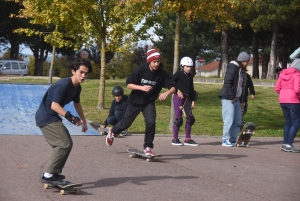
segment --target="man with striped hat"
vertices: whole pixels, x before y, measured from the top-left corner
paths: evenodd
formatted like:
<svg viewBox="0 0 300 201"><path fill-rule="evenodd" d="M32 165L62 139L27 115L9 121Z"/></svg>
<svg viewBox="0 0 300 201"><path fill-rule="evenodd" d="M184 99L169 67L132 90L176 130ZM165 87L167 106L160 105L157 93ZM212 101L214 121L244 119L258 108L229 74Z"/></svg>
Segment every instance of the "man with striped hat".
<svg viewBox="0 0 300 201"><path fill-rule="evenodd" d="M145 134L143 147L145 155L154 155L152 152L156 126L156 116L155 101L158 97L160 101L161 101L166 99L168 95L173 94L175 91L174 85L172 82L172 78L162 67L161 60L161 56L159 52L155 49L149 49L147 52L147 62L141 65L134 69L127 79L126 82L127 87L132 90L129 96L128 101L128 106L125 114L123 120L114 126L107 135L106 142L108 146L112 145L114 138L114 134L118 134L129 127L130 127L133 122L136 118L140 112L142 112L145 120ZM169 90L159 95L163 87L169 89Z"/></svg>

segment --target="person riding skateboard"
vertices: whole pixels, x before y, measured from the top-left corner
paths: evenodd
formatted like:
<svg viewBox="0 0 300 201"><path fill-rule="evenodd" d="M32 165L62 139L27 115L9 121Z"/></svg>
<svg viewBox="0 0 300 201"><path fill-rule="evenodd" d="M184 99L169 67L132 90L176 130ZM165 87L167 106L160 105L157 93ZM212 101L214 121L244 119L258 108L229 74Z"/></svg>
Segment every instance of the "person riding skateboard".
<svg viewBox="0 0 300 201"><path fill-rule="evenodd" d="M158 96L160 101L161 101L166 99L168 95L173 94L175 91L174 85L172 81L172 77L162 68L161 60L161 56L159 52L155 49L151 49L147 51L147 62L141 65L134 69L127 79L126 82L127 87L132 90L129 96L128 101L128 106L124 118L113 127L109 132L106 139L106 145L111 146L114 139L114 134L118 134L129 127L133 122L136 118L139 113L142 112L144 117L146 126L145 130L144 145L144 153L147 155L154 155L152 152L156 126L156 114L155 101ZM162 88L168 88L169 90L159 95Z"/></svg>
<svg viewBox="0 0 300 201"><path fill-rule="evenodd" d="M82 126L82 132L86 132L88 129L86 121L80 101L81 85L86 79L89 73L92 72L92 65L86 60L78 58L71 64L72 77L63 78L51 85L45 94L35 115L36 124L42 132L46 140L53 149L53 151L44 173L41 179L42 182L53 185L64 185L68 183L64 180L65 176L61 174L72 148L73 142L70 133L62 122L62 118L60 116L64 117L73 124L77 126ZM72 101L79 117L72 115L70 111L66 111L63 107Z"/></svg>

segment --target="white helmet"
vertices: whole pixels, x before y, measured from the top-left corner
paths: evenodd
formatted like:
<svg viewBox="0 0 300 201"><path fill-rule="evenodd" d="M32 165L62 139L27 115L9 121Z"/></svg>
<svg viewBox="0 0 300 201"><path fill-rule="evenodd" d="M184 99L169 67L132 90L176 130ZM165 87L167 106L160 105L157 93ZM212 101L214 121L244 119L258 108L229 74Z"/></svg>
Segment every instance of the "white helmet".
<svg viewBox="0 0 300 201"><path fill-rule="evenodd" d="M183 66L193 66L193 60L189 57L183 57L180 62L180 65Z"/></svg>

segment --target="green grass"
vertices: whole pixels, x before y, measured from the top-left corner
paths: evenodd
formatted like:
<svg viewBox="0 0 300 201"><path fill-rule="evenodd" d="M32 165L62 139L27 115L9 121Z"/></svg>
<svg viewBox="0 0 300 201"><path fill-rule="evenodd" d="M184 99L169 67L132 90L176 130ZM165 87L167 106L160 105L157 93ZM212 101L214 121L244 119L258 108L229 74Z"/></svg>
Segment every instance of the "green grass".
<svg viewBox="0 0 300 201"><path fill-rule="evenodd" d="M243 121L254 122L257 127L257 129L254 136L273 137L283 137L283 132L284 118L280 107L278 103L278 96L274 91L273 87L265 87L255 86L256 94L255 100L248 100L248 111ZM194 86L199 95L195 108L193 111L196 121L192 129L192 134L195 135L221 136L223 124L221 113L221 100L216 96L222 86L221 84L207 84L195 83ZM103 123L107 116L112 99L111 91L114 86L119 85L123 87L125 91L125 94L129 95L130 90L125 87L125 80L107 80L105 88L105 110L101 110L97 109L99 85L99 80L86 80L82 85L83 91L82 89L81 101L86 118L97 123ZM157 116L156 125L156 133L161 134L168 134L172 133L168 130L170 117L171 100L171 96L164 101L156 101ZM129 129L128 129L130 133L143 133L145 128L143 116L140 114ZM47 83L49 79L34 79L26 78L20 79L16 78L5 82L39 83ZM180 130L180 134L184 134L184 124ZM52 81L55 82L56 78Z"/></svg>

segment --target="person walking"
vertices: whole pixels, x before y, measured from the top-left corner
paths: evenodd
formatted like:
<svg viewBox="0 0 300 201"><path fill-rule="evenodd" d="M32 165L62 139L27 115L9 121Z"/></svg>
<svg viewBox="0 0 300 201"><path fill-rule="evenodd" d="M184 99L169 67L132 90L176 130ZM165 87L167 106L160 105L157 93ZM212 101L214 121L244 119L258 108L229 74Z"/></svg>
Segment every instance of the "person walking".
<svg viewBox="0 0 300 201"><path fill-rule="evenodd" d="M299 153L300 151L293 146L293 141L296 136L300 126L300 48L299 48L293 52L290 56L291 59L294 59L288 68L282 70L276 83L274 90L279 94L279 98L278 98L281 109L282 109L285 121L283 142L281 150L287 152L295 152Z"/></svg>
<svg viewBox="0 0 300 201"><path fill-rule="evenodd" d="M243 51L238 56L236 61L231 61L227 67L224 79L224 83L222 88L219 93L218 97L221 98L222 108L223 130L222 142L222 146L229 147L235 146L237 141L238 134L240 130L241 121L242 117L241 112L241 108L244 104L244 102L240 102L240 98L243 92L243 80L244 76L242 70L245 70L250 60L250 55Z"/></svg>
<svg viewBox="0 0 300 201"><path fill-rule="evenodd" d="M173 128L173 134L172 145L180 146L184 144L179 140L178 136L179 128L183 125L182 111L181 107L186 103L191 103L190 107L193 108L195 107L195 97L193 80L193 76L191 72L193 65L193 60L189 57L183 57L180 62L181 70L176 72L173 76L173 81L176 86L175 88L179 90L179 94L175 93L174 92L173 99L175 118ZM192 125L196 122L191 110L190 114L186 114L185 136L184 145L193 146L198 146L199 144L195 142L195 141L191 139L191 131Z"/></svg>
<svg viewBox="0 0 300 201"><path fill-rule="evenodd" d="M80 101L81 85L86 79L89 73L92 72L92 66L88 61L78 58L71 64L72 72L72 77L63 78L51 85L45 94L35 115L36 124L42 132L46 140L53 149L52 154L41 179L42 182L53 185L62 185L68 183L64 180L65 176L61 174L73 146L73 142L70 133L62 122L62 118L60 116L64 117L73 124L77 126L82 126L82 132L86 132L88 129L86 121ZM70 111L66 111L63 107L72 101L79 117L72 115Z"/></svg>
<svg viewBox="0 0 300 201"><path fill-rule="evenodd" d="M161 56L159 52L155 49L151 49L147 51L147 62L141 65L134 69L127 79L126 82L127 87L132 90L129 96L127 109L124 118L113 127L109 132L106 139L106 143L109 147L113 144L114 134L118 134L129 127L130 127L133 122L136 118L139 113L142 112L145 120L145 134L143 148L144 146L144 153L147 155L154 155L152 151L154 145L153 143L155 135L156 125L156 114L155 101L158 96L160 101L165 100L169 95L174 93L175 89L174 85L172 81L172 77L162 68L161 60ZM159 95L160 91L161 93L162 88L167 88L167 91Z"/></svg>

